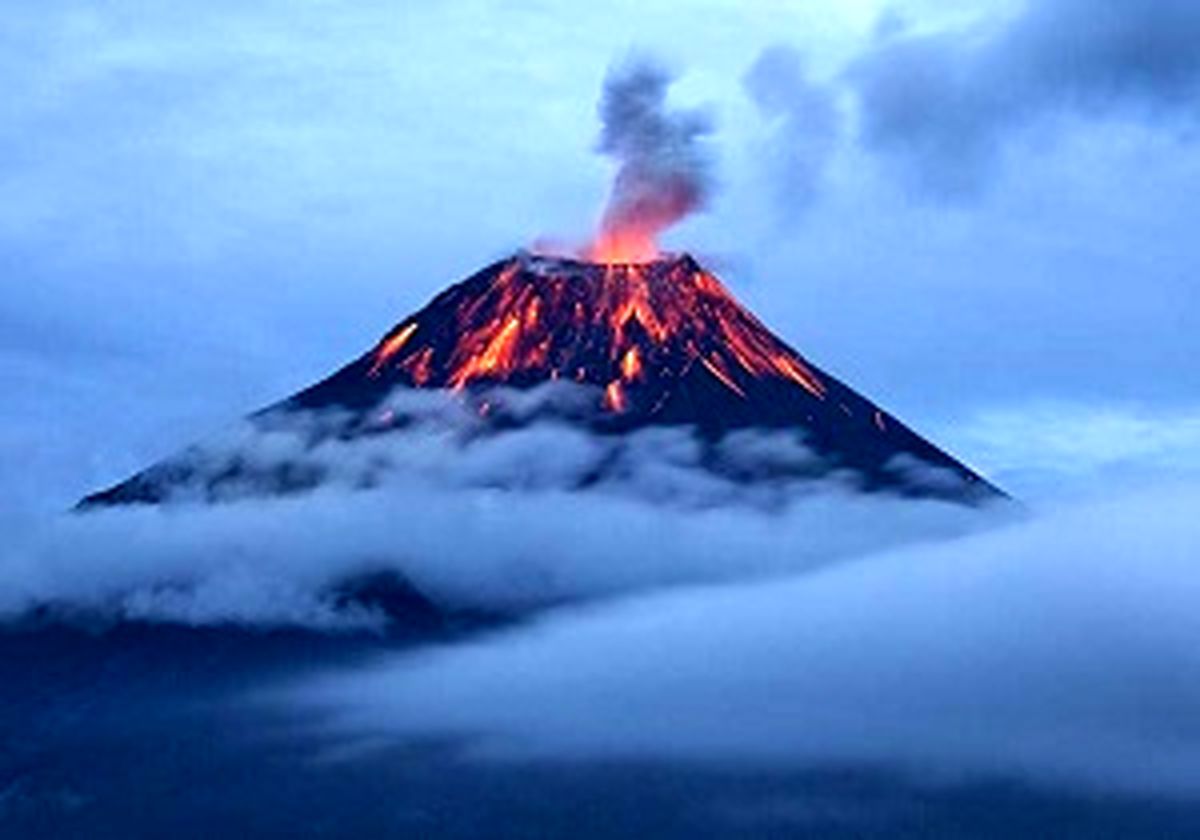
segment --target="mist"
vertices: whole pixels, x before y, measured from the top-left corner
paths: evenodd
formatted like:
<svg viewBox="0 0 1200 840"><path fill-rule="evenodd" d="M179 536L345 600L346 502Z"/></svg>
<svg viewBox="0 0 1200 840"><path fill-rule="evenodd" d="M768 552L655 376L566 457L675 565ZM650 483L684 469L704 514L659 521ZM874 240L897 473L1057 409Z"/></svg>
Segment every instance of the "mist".
<svg viewBox="0 0 1200 840"><path fill-rule="evenodd" d="M958 540L895 550L788 579L683 589L590 607L555 611L530 627L447 650L386 657L367 667L329 674L278 693L274 701L320 709L326 730L349 740L367 733L399 740L436 735L464 738L469 756L480 762L647 760L726 766L807 769L874 767L938 784L999 777L1069 789L1192 797L1200 780L1200 673L1197 560L1200 529L1191 513L1200 503L1200 484L1189 482L1046 511L1034 518Z"/></svg>
<svg viewBox="0 0 1200 840"><path fill-rule="evenodd" d="M810 569L906 542L959 536L1019 515L1007 506L984 509L862 493L850 476L745 482L703 468L700 447L690 429L661 429L607 439L549 420L493 437L477 435L478 416L459 399L435 393L400 395L390 403L415 418L407 430L347 440L323 433L338 423L336 414L290 416L287 425L238 424L183 456L193 476L160 505L130 505L57 515L9 514L0 555L0 616L14 622L40 609L197 626L295 627L346 631L386 629L387 618L340 597L340 586L366 576L392 572L440 608L517 615L551 606L688 582L767 577ZM816 457L793 434L746 432L729 436L720 447L724 460L751 474L774 463L802 464ZM269 495L257 477L286 462L291 474L319 476L316 486L288 495ZM226 475L234 462L247 477L208 489L213 476ZM535 396L510 394L512 410L534 411Z"/></svg>

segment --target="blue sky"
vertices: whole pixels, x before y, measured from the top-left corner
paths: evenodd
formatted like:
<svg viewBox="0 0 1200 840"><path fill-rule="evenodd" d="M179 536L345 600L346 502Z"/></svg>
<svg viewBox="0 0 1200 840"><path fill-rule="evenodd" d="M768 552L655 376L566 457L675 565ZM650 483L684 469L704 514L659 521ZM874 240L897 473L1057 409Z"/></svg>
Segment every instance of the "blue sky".
<svg viewBox="0 0 1200 840"><path fill-rule="evenodd" d="M595 153L597 99L607 66L634 48L656 53L680 74L671 101L712 111L717 187L708 210L670 233L667 244L698 254L773 328L808 356L973 462L1032 493L1076 475L1188 469L1199 462L1200 298L1194 293L1200 147L1195 141L1200 16L1183 0L1161 0L1099 13L1084 0L958 4L857 2L545 3L79 3L50 1L9 10L0 24L0 72L9 83L0 111L0 390L0 488L19 503L54 508L338 367L438 290L492 259L544 237L586 237L602 207L611 166ZM747 92L745 77L767 48L785 51L794 72L775 76L781 107L763 112ZM828 102L835 122L819 124L803 102Z"/></svg>

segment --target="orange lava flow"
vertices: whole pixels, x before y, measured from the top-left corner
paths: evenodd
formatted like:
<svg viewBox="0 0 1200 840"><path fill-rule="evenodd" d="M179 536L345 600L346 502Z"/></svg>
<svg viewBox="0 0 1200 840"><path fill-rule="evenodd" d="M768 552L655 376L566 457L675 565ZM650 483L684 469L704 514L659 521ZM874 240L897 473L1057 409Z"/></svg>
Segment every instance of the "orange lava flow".
<svg viewBox="0 0 1200 840"><path fill-rule="evenodd" d="M689 376L706 376L745 399L754 381L766 379L793 382L817 399L825 399L826 385L798 354L783 343L736 301L718 280L688 258L663 259L650 263L583 263L545 258L517 257L469 288L463 283L434 303L441 307L431 321L417 317L387 337L372 354L370 376L396 370L416 387L463 389L475 383L508 384L524 387L562 378L600 387L603 407L618 414L657 403L657 397L638 395L658 393Z"/></svg>
<svg viewBox="0 0 1200 840"><path fill-rule="evenodd" d="M611 411L620 413L625 411L627 407L627 403L624 391L619 381L613 381L606 387L604 395L604 404L607 409Z"/></svg>
<svg viewBox="0 0 1200 840"><path fill-rule="evenodd" d="M705 367L724 384L740 396L745 397L745 392L733 379L727 370L725 370L720 358L714 354L712 360L702 357L700 360Z"/></svg>
<svg viewBox="0 0 1200 840"><path fill-rule="evenodd" d="M634 346L628 349L622 358L621 367L622 377L627 381L632 381L638 378L641 372L641 365L638 347Z"/></svg>
<svg viewBox="0 0 1200 840"><path fill-rule="evenodd" d="M383 341L376 353L376 360L369 373L373 376L377 375L388 360L397 354L419 326L415 322L406 326Z"/></svg>
<svg viewBox="0 0 1200 840"><path fill-rule="evenodd" d="M486 337L484 345L481 351L470 356L451 378L451 384L456 388L462 388L468 381L492 374L503 374L515 367L514 353L522 319L515 315L509 315L498 328Z"/></svg>

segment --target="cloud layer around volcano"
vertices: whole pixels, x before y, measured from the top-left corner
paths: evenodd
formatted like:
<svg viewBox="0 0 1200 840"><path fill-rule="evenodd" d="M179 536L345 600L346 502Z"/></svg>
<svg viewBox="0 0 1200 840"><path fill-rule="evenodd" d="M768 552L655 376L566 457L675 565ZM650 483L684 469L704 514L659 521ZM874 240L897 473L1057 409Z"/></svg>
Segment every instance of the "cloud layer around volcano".
<svg viewBox="0 0 1200 840"><path fill-rule="evenodd" d="M279 464L323 477L317 488L287 496L263 496L252 482L228 488L215 504L186 486L165 504L118 507L52 517L12 514L0 559L0 618L19 619L38 609L200 625L303 626L321 629L380 627L383 617L338 599L339 586L364 576L393 572L443 609L510 613L685 582L731 580L806 570L905 542L959 535L994 522L991 511L862 494L848 476L796 482L731 480L702 467L698 441L685 429L655 429L625 439L601 438L550 420L496 436L475 436L476 415L445 395L415 395L405 399L406 411L425 416L407 430L345 440L333 434L315 446L311 440L337 418L315 417L270 431L249 424L215 437L191 454L191 466L219 476L233 463L267 472ZM730 436L722 445L723 457L751 472L767 463L801 464L814 456L791 435L747 432ZM604 464L604 480L586 482ZM529 396L511 395L518 408Z"/></svg>
<svg viewBox="0 0 1200 840"><path fill-rule="evenodd" d="M475 760L649 760L779 768L880 767L932 782L996 777L1068 787L1191 797L1200 777L1200 734L1194 710L1200 701L1196 558L1200 535L1194 515L1200 491L1193 482L1089 502L968 538L892 551L785 580L677 590L610 605L562 610L524 629L450 650L391 657L284 691L283 702L324 710L327 726L344 738L383 734L398 740L435 735L462 737Z"/></svg>

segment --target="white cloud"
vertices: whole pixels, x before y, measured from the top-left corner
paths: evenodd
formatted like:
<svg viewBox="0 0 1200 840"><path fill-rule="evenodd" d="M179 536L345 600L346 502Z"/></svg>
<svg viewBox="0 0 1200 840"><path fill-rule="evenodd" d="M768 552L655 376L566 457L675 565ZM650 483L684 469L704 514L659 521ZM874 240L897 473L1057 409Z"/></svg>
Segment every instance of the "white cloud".
<svg viewBox="0 0 1200 840"><path fill-rule="evenodd" d="M1200 784L1200 673L1197 553L1200 549L1200 486L1191 484L1108 499L958 541L906 549L785 581L675 591L617 604L559 611L530 627L447 650L396 656L287 689L281 702L321 708L332 714L328 726L347 737L365 731L402 738L452 733L473 738L478 759L533 757L564 760L630 758L756 763L797 768L852 764L940 774L997 775L1053 783L1193 795Z"/></svg>
<svg viewBox="0 0 1200 840"><path fill-rule="evenodd" d="M444 415L455 408L419 401L439 419L430 426L344 442L335 437L312 447L292 433L235 431L223 448L211 441L193 463L214 475L224 474L227 463L278 465L284 459L325 477L316 490L288 497L255 497L250 481L225 487L222 504L195 503L199 487L184 487L168 504L105 509L55 517L10 514L0 555L0 617L16 618L39 606L201 624L360 626L367 615L337 605L336 589L348 579L377 572L393 571L445 609L479 609L505 613L685 582L767 576L810 569L901 543L959 535L997 522L993 513L950 504L864 495L836 476L825 481L743 483L703 470L688 430L656 430L624 439L595 437L549 422L494 437L473 437L466 414L457 424ZM793 460L797 450L773 438L742 439L725 457L747 451L753 468L774 453ZM607 477L583 490L581 478L608 464Z"/></svg>

